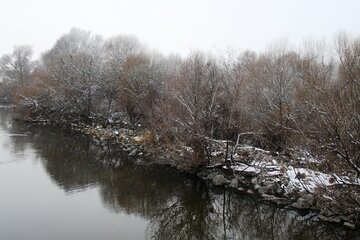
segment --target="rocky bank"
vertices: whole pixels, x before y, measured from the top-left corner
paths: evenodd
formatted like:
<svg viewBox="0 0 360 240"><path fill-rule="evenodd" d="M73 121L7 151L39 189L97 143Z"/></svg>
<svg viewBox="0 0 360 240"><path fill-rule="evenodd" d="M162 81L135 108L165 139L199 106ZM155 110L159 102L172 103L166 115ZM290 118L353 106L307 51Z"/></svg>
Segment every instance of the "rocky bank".
<svg viewBox="0 0 360 240"><path fill-rule="evenodd" d="M299 150L284 154L268 151L245 144L234 144L229 147L225 141L213 140L211 151L211 159L207 167L199 168L195 171L185 164L184 158L191 157L192 149L186 146L180 146L176 148L168 146L159 146L149 143L149 137L147 131L136 131L125 127L121 128L94 126L82 124L71 124L71 129L85 133L90 137L94 144L105 149L114 146L119 147L139 164L156 164L167 165L181 171L194 173L212 186L229 188L241 193L251 195L255 198L266 203L278 205L285 208L294 209L307 213L315 220L333 222L354 229L359 227L357 215L336 201L332 190L332 186L347 185L360 185L360 180L353 177L324 173L316 169L321 162L306 151Z"/></svg>

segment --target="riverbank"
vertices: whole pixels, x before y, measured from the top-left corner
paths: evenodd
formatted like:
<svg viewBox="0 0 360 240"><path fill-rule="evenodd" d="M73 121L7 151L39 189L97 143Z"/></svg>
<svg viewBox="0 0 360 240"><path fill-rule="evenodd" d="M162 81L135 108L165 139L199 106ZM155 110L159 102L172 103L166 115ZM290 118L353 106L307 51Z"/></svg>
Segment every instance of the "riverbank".
<svg viewBox="0 0 360 240"><path fill-rule="evenodd" d="M216 187L206 183L195 175L185 174L168 167L156 165L141 165L120 150L119 144L110 149L95 146L86 135L73 131L69 128L49 125L29 124L11 121L11 114L6 114L9 110L0 109L0 148L2 155L0 162L1 192L2 202L1 209L3 230L0 234L0 239L23 239L33 235L33 240L42 238L45 234L51 238L57 233L60 239L89 239L90 234L95 239L118 239L120 235L126 239L270 239L306 239L310 240L351 239L360 239L360 232L345 228L340 225L314 221L296 211L263 203L251 195L236 192L224 187ZM116 168L111 167L114 162L118 163ZM46 228L42 219L46 219ZM31 230L27 227L32 223ZM28 204L24 205L23 198Z"/></svg>
<svg viewBox="0 0 360 240"><path fill-rule="evenodd" d="M357 204L349 205L339 201L341 195L358 186L360 182L358 178L337 174L339 173L329 174L321 171L322 160L316 158L306 151L297 148L282 154L265 150L246 144L235 143L229 144L225 141L211 140L211 158L206 167L194 167L190 162L183 159L192 159L193 149L187 146L174 146L157 144L150 132L145 129L132 129L124 125L122 127L109 125L105 127L98 125L77 124L73 123L69 124L65 122L55 123L41 120L36 123L47 124L52 124L70 127L73 130L86 134L95 145L104 149L119 148L128 154L137 164L146 165L158 165L171 167L183 172L192 174L197 176L207 183L216 187L228 188L240 193L250 195L259 201L288 209L296 209L304 213L309 213L313 220L332 222L353 229L358 229ZM117 167L116 162L112 167Z"/></svg>
<svg viewBox="0 0 360 240"><path fill-rule="evenodd" d="M231 147L231 157L230 161L224 161L224 156L227 151L226 141L213 141L211 154L212 158L209 166L201 168L194 168L189 164L182 162L183 158L190 157L193 151L190 147L182 146L160 146L153 143L149 132L142 130L138 131L127 128L92 126L80 124L71 124L72 129L83 133L90 137L95 145L105 148L110 148L115 145L120 146L123 151L127 153L139 164L148 164L165 165L183 172L194 174L209 184L219 187L231 188L235 191L254 196L260 201L291 209L297 209L303 212L311 212L313 219L341 224L352 229L359 229L356 204L352 206L339 201L339 195L358 186L360 182L358 178L335 174L330 174L320 171L322 162L308 152L297 149L284 154L268 151L245 144L237 144Z"/></svg>

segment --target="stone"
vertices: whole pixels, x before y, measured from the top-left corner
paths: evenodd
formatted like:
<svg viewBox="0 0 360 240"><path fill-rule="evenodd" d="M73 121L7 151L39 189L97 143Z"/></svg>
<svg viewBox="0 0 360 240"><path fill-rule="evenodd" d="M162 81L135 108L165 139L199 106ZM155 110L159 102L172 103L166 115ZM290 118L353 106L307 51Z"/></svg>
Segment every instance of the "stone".
<svg viewBox="0 0 360 240"><path fill-rule="evenodd" d="M209 180L212 180L216 175L217 174L213 172L209 174L208 174L206 178Z"/></svg>
<svg viewBox="0 0 360 240"><path fill-rule="evenodd" d="M294 187L292 182L289 182L285 189L286 193L288 194L292 194L293 193L295 188Z"/></svg>
<svg viewBox="0 0 360 240"><path fill-rule="evenodd" d="M278 194L284 195L285 191L285 189L284 191L285 186L278 183L276 183L274 187L275 187L275 192Z"/></svg>
<svg viewBox="0 0 360 240"><path fill-rule="evenodd" d="M275 183L272 181L268 181L268 180L264 182L263 185L266 186L272 185Z"/></svg>
<svg viewBox="0 0 360 240"><path fill-rule="evenodd" d="M261 188L261 186L257 184L255 184L254 187L255 190L257 190Z"/></svg>
<svg viewBox="0 0 360 240"><path fill-rule="evenodd" d="M344 226L348 227L352 229L355 229L355 224L353 224L349 222L344 222Z"/></svg>
<svg viewBox="0 0 360 240"><path fill-rule="evenodd" d="M344 221L349 221L349 217L344 215L340 215L339 218Z"/></svg>
<svg viewBox="0 0 360 240"><path fill-rule="evenodd" d="M317 208L322 210L319 212L323 215L327 216L331 216L333 213L330 209L326 208L325 208L320 204L322 203L318 204L317 203Z"/></svg>
<svg viewBox="0 0 360 240"><path fill-rule="evenodd" d="M289 203L289 199L285 198L280 198L273 195L267 194L262 194L261 196L264 200L273 202L274 203L278 205L288 205Z"/></svg>
<svg viewBox="0 0 360 240"><path fill-rule="evenodd" d="M133 149L129 154L129 156L135 156L137 153L137 149Z"/></svg>
<svg viewBox="0 0 360 240"><path fill-rule="evenodd" d="M334 217L330 220L333 222L340 223L341 222L341 218L336 216L337 217Z"/></svg>
<svg viewBox="0 0 360 240"><path fill-rule="evenodd" d="M250 190L247 190L248 195L249 194L253 194L253 191L249 189Z"/></svg>
<svg viewBox="0 0 360 240"><path fill-rule="evenodd" d="M260 187L258 190L259 194L265 194L269 192L269 188L267 187Z"/></svg>
<svg viewBox="0 0 360 240"><path fill-rule="evenodd" d="M231 188L237 188L238 186L238 180L235 178L231 180L229 186Z"/></svg>
<svg viewBox="0 0 360 240"><path fill-rule="evenodd" d="M331 221L331 217L328 217L324 215L320 214L319 213L318 217L320 220L325 221L329 221L330 222Z"/></svg>
<svg viewBox="0 0 360 240"><path fill-rule="evenodd" d="M191 180L186 180L185 179L184 184L186 187L191 187L193 185Z"/></svg>
<svg viewBox="0 0 360 240"><path fill-rule="evenodd" d="M320 214L319 213L318 218L324 221L331 222L340 223L342 221L341 217L337 216L330 216L328 217L322 214Z"/></svg>
<svg viewBox="0 0 360 240"><path fill-rule="evenodd" d="M261 193L261 198L265 199L266 200L271 200L277 198L273 195L265 194L266 193L262 194Z"/></svg>
<svg viewBox="0 0 360 240"><path fill-rule="evenodd" d="M258 183L258 179L255 177L251 179L251 183L255 185Z"/></svg>
<svg viewBox="0 0 360 240"><path fill-rule="evenodd" d="M224 177L223 175L219 174L217 174L217 176L216 174L212 180L213 185L217 186L221 186L229 183L229 180Z"/></svg>
<svg viewBox="0 0 360 240"><path fill-rule="evenodd" d="M311 207L311 204L306 200L302 198L299 198L297 201L292 204L291 203L291 207L293 207L299 209L307 209Z"/></svg>
<svg viewBox="0 0 360 240"><path fill-rule="evenodd" d="M315 201L316 200L314 195L312 194L304 194L302 197L302 199L307 200L305 201L309 202L310 205L314 205Z"/></svg>
<svg viewBox="0 0 360 240"><path fill-rule="evenodd" d="M237 175L237 177L238 181L242 182L246 180L246 178L245 177L240 175L241 176Z"/></svg>

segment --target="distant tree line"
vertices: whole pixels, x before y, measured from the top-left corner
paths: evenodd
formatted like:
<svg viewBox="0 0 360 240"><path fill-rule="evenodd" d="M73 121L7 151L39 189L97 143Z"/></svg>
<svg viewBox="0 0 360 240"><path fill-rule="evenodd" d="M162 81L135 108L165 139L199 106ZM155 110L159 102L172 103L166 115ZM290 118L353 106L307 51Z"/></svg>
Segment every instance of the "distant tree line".
<svg viewBox="0 0 360 240"><path fill-rule="evenodd" d="M271 150L282 151L294 147L303 148L331 160L327 167L329 171L338 165L351 170L360 175L360 39L343 34L338 36L331 51L327 51L325 45L313 42L296 51L280 44L262 53L246 51L234 56L216 57L199 52L194 52L185 59L175 55L165 56L142 45L134 36L117 36L105 40L100 36L76 28L59 38L53 47L42 55L38 61L32 61L32 49L28 46L16 46L11 54L3 55L0 61L0 68L3 78L0 87L1 99L15 103L22 117L29 120L46 119L54 121L77 122L106 125L116 116L128 122L131 127L145 126L157 143L180 144L192 147L198 157L198 161L203 162L210 139L223 139L235 142L239 138L251 138L254 143Z"/></svg>

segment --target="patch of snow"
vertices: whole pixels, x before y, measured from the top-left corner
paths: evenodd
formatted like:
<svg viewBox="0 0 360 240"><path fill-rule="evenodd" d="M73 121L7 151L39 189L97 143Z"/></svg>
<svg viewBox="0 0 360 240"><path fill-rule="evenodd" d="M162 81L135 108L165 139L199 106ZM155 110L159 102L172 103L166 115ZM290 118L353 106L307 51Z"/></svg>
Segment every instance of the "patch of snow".
<svg viewBox="0 0 360 240"><path fill-rule="evenodd" d="M325 186L329 186L333 184L333 181L330 180L334 177L332 175L309 169L303 168L295 168L291 166L290 166L286 172L292 183L300 190L307 190L311 192L314 192L318 187Z"/></svg>
<svg viewBox="0 0 360 240"><path fill-rule="evenodd" d="M269 176L278 176L283 174L281 172L276 170L277 171L270 171L266 174Z"/></svg>
<svg viewBox="0 0 360 240"><path fill-rule="evenodd" d="M282 183L282 187L287 193L291 193L295 191L305 191L314 192L317 188L326 187L336 184L356 184L360 185L360 179L355 179L344 176L338 176L335 174L330 174L314 170L304 167L297 167L291 166L292 161L284 165L279 163L280 160L270 154L270 151L268 151L245 144L237 146L236 150L240 152L234 152L233 158L234 162L231 166L223 166L224 163L211 166L213 167L220 166L225 169L231 169L236 172L251 173L257 175L262 179L267 179L267 177L271 179L278 178ZM297 149L296 153L298 154L295 159L305 163L320 163L322 160L316 157L306 150ZM217 156L225 152L220 149L216 149L212 152L212 156ZM244 156L246 160L252 160L248 164L240 163ZM244 151L250 153L246 155L242 153ZM224 142L220 140L217 142Z"/></svg>
<svg viewBox="0 0 360 240"><path fill-rule="evenodd" d="M142 136L137 136L133 137L134 141L139 142L142 140Z"/></svg>
<svg viewBox="0 0 360 240"><path fill-rule="evenodd" d="M258 174L262 171L260 169L253 166L249 166L245 164L239 163L241 164L231 166L230 168L235 171L240 172L253 173ZM228 169L228 167L227 166L223 166L224 169Z"/></svg>
<svg viewBox="0 0 360 240"><path fill-rule="evenodd" d="M217 157L215 156L219 156L223 154L223 151L215 151L211 152L211 155Z"/></svg>
<svg viewBox="0 0 360 240"><path fill-rule="evenodd" d="M255 146L254 150L260 152L265 153L269 153L271 152L260 148L256 148Z"/></svg>
<svg viewBox="0 0 360 240"><path fill-rule="evenodd" d="M184 149L188 152L192 153L193 151L192 147L187 146L183 146Z"/></svg>
<svg viewBox="0 0 360 240"><path fill-rule="evenodd" d="M266 169L270 170L275 169L279 170L280 169L279 165L266 165L265 168Z"/></svg>
<svg viewBox="0 0 360 240"><path fill-rule="evenodd" d="M238 146L238 149L247 150L255 151L269 154L271 152L260 148L259 148L249 145L245 144L241 144L243 145Z"/></svg>

